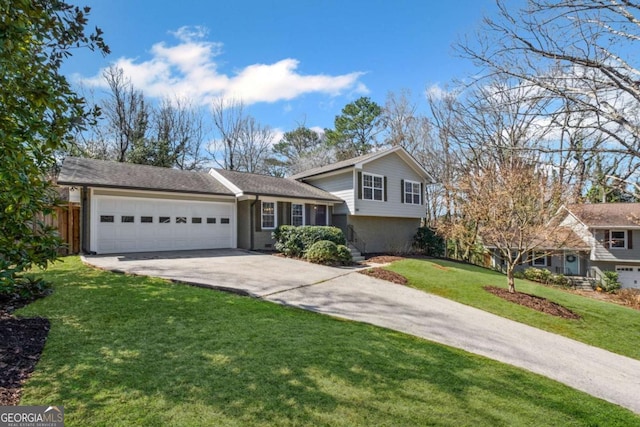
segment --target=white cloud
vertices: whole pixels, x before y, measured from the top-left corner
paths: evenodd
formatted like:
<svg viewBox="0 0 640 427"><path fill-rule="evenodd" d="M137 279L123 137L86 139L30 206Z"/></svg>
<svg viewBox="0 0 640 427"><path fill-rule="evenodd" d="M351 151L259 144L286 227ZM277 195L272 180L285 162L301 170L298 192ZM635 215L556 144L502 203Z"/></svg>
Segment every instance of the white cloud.
<svg viewBox="0 0 640 427"><path fill-rule="evenodd" d="M308 93L320 93L332 96L355 92L365 94L369 91L359 79L365 73L357 71L341 75L329 75L323 74L305 75L298 72L299 61L292 58L285 58L271 64L252 64L231 75L219 72L217 59L223 52L223 43L206 41L207 29L203 27L182 27L171 34L179 40L178 44L168 45L164 42L155 43L150 50L151 58L142 62L135 58L119 58L114 65L123 69L124 73L132 82L135 87L151 97L182 97L193 100L194 103L205 104L218 97L241 99L245 105L263 102L274 102L293 99ZM83 83L91 86L106 87L101 70L95 77L83 79Z"/></svg>
<svg viewBox="0 0 640 427"><path fill-rule="evenodd" d="M449 93L446 89L442 88L438 83L430 85L425 91L426 96L437 100L442 99Z"/></svg>

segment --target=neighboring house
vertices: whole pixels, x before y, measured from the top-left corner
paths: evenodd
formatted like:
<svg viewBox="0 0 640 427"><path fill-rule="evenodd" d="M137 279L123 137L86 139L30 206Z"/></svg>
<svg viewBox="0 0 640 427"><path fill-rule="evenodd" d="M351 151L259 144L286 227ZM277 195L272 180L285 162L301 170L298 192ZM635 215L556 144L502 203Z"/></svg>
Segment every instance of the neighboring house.
<svg viewBox="0 0 640 427"><path fill-rule="evenodd" d="M333 212L333 224L343 230L348 239L362 252L400 252L408 250L421 220L425 216L424 199L424 184L432 182L428 173L407 151L398 146L385 151L369 154L297 174L291 177L324 190L341 199L345 202L335 206Z"/></svg>
<svg viewBox="0 0 640 427"><path fill-rule="evenodd" d="M528 267L545 268L552 272L572 276L580 276L601 279L604 271L616 271L619 275L619 280L623 287L631 287L640 288L640 203L610 203L608 204L576 204L562 207L559 211L560 226L554 232L567 234L567 238L555 239L566 242L559 247L552 245L541 245L537 251L528 257L530 261L522 265L520 270ZM504 263L496 253L492 250L491 266L499 270Z"/></svg>
<svg viewBox="0 0 640 427"><path fill-rule="evenodd" d="M280 178L225 170L213 169L207 173L71 157L65 158L57 184L70 186L81 190L81 242L83 253L117 253L150 251L222 248L271 249L274 244L270 233L280 225L333 225L341 227L356 245L366 242L366 247L361 247L362 252L384 252L407 248L424 215L423 186L429 175L404 149L397 147L315 170L305 177Z"/></svg>
<svg viewBox="0 0 640 427"><path fill-rule="evenodd" d="M588 276L597 278L601 277L603 271L616 271L619 275L619 281L625 287L633 287L640 288L640 203L610 203L608 204L593 204L571 205L561 208L567 213L561 225L571 228L590 248L587 261L588 271Z"/></svg>

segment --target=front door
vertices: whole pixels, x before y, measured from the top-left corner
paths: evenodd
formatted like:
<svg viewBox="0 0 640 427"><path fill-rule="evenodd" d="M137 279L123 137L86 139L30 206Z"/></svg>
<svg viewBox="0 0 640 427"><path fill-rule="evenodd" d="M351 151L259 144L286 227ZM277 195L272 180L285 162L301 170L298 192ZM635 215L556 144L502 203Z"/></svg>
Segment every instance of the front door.
<svg viewBox="0 0 640 427"><path fill-rule="evenodd" d="M571 276L576 276L580 275L580 262L578 254L574 252L570 251L565 251L564 262L564 274Z"/></svg>

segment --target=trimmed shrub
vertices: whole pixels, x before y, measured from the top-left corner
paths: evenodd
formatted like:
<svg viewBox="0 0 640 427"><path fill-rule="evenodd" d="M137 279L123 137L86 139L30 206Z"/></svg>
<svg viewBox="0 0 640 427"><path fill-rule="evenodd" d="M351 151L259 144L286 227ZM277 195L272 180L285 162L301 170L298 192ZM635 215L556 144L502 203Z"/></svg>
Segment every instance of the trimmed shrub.
<svg viewBox="0 0 640 427"><path fill-rule="evenodd" d="M541 270L541 269L531 267L524 270L524 277L529 280L541 282L542 275Z"/></svg>
<svg viewBox="0 0 640 427"><path fill-rule="evenodd" d="M346 240L340 228L329 226L296 226L284 225L279 227L271 234L275 241L275 249L288 256L295 257L304 257L312 245L319 241L330 241L337 245L346 245Z"/></svg>
<svg viewBox="0 0 640 427"><path fill-rule="evenodd" d="M298 227L287 225L277 227L272 234L275 241L275 249L289 257L302 257L305 247L300 237L300 233L296 231Z"/></svg>
<svg viewBox="0 0 640 427"><path fill-rule="evenodd" d="M350 265L353 261L351 252L347 246L343 245L338 245L337 248L338 258L339 262L343 265Z"/></svg>
<svg viewBox="0 0 640 427"><path fill-rule="evenodd" d="M339 262L338 246L333 242L326 239L313 243L306 253L306 257L308 261L315 263L328 265L335 264Z"/></svg>
<svg viewBox="0 0 640 427"><path fill-rule="evenodd" d="M544 269L540 269L531 267L524 270L524 277L529 280L547 284L551 283L553 275L550 270Z"/></svg>
<svg viewBox="0 0 640 427"><path fill-rule="evenodd" d="M435 231L428 227L419 227L413 239L413 248L427 256L442 257L445 252L445 241L441 236L437 235Z"/></svg>
<svg viewBox="0 0 640 427"><path fill-rule="evenodd" d="M552 274L549 279L549 283L556 286L564 287L568 287L571 285L571 281L565 276L561 274Z"/></svg>
<svg viewBox="0 0 640 427"><path fill-rule="evenodd" d="M603 271L604 276L602 279L600 286L604 292L612 293L619 289L621 285L618 280L619 276L617 272L613 271Z"/></svg>

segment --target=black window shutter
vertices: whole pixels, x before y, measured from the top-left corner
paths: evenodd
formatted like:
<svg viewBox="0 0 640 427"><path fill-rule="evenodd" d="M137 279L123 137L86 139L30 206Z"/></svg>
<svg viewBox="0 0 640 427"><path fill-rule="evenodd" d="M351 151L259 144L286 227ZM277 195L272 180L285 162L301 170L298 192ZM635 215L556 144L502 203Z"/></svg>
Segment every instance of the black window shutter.
<svg viewBox="0 0 640 427"><path fill-rule="evenodd" d="M546 263L548 267L550 267L552 262L552 256L553 255L549 254L548 253Z"/></svg>
<svg viewBox="0 0 640 427"><path fill-rule="evenodd" d="M385 175L383 178L383 188L384 196L383 196L385 203L387 200L387 178Z"/></svg>
<svg viewBox="0 0 640 427"><path fill-rule="evenodd" d="M255 231L260 232L258 231L262 231L261 220L262 203L263 202L259 201L255 203L254 208L254 213Z"/></svg>
<svg viewBox="0 0 640 427"><path fill-rule="evenodd" d="M357 197L358 199L362 199L362 172L358 172L357 175L357 186L358 184L357 193Z"/></svg>
<svg viewBox="0 0 640 427"><path fill-rule="evenodd" d="M405 183L404 179L401 179L401 203L405 203L405 188L404 190Z"/></svg>
<svg viewBox="0 0 640 427"><path fill-rule="evenodd" d="M633 249L632 235L633 231L634 230L627 230L627 249Z"/></svg>
<svg viewBox="0 0 640 427"><path fill-rule="evenodd" d="M286 224L285 219L285 202L277 202L277 224L275 225L282 225Z"/></svg>
<svg viewBox="0 0 640 427"><path fill-rule="evenodd" d="M605 248L609 248L610 242L610 232L609 230L605 230L604 233L604 246Z"/></svg>
<svg viewBox="0 0 640 427"><path fill-rule="evenodd" d="M315 218L312 217L312 207L309 203L304 205L305 215L305 225L315 225Z"/></svg>
<svg viewBox="0 0 640 427"><path fill-rule="evenodd" d="M424 193L425 195L424 188L424 184L422 181L420 184L420 203L421 205L424 204Z"/></svg>
<svg viewBox="0 0 640 427"><path fill-rule="evenodd" d="M534 260L534 252L532 251L530 252L529 253L529 265L533 266Z"/></svg>

